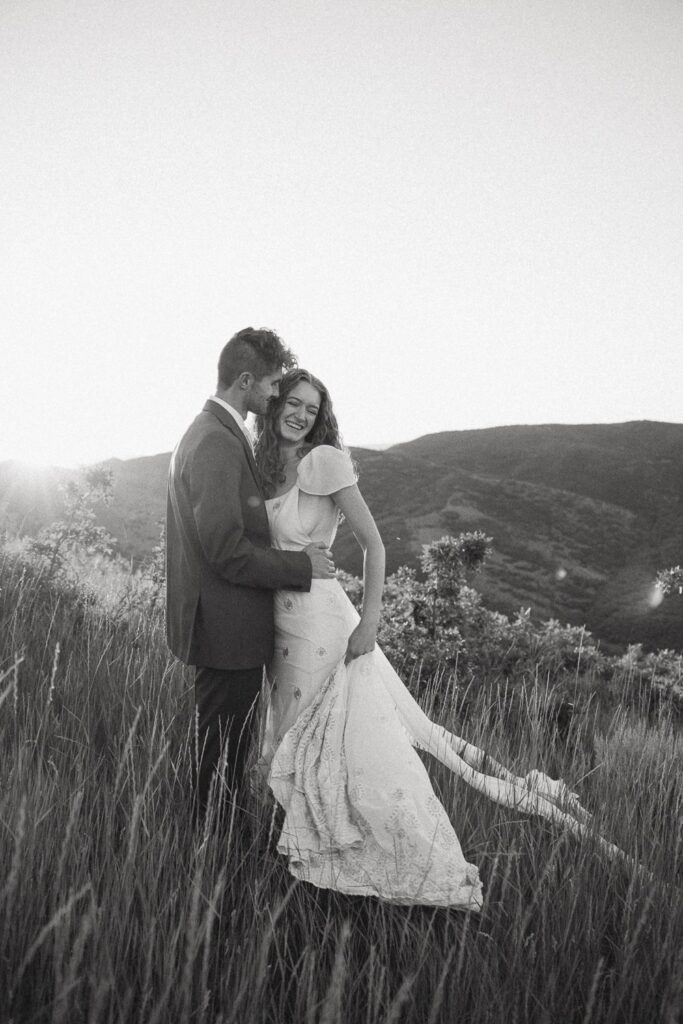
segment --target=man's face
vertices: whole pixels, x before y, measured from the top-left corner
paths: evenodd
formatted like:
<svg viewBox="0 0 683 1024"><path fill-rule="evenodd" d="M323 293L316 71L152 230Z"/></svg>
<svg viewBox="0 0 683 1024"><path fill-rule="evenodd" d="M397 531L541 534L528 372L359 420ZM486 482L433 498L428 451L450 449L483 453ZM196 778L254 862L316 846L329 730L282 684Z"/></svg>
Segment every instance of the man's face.
<svg viewBox="0 0 683 1024"><path fill-rule="evenodd" d="M270 400L278 397L279 391L279 384L282 377L282 370L278 369L275 373L268 374L260 379L252 378L251 385L247 397L247 411L252 412L258 415L265 415Z"/></svg>

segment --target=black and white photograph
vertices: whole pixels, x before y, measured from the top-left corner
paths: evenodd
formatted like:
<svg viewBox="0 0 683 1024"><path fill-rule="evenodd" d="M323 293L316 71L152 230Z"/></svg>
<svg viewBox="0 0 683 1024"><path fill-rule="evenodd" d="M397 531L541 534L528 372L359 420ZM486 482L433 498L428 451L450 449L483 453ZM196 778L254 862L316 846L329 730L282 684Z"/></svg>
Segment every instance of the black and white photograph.
<svg viewBox="0 0 683 1024"><path fill-rule="evenodd" d="M0 1023L5 1024L679 1024L683 1019L683 3L668 0L0 0L0 338Z"/></svg>

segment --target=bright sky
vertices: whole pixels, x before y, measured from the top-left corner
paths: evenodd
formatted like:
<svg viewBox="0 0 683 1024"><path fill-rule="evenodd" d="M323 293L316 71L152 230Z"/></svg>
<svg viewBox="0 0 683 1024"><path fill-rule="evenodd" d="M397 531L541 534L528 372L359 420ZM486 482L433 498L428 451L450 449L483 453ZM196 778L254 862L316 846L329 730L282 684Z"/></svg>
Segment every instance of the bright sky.
<svg viewBox="0 0 683 1024"><path fill-rule="evenodd" d="M231 333L248 324L273 327L330 389L347 443L393 443L434 431L518 423L683 420L683 5L677 0L2 0L0 7L0 239L0 455L64 464L169 451L214 387L218 352Z"/></svg>

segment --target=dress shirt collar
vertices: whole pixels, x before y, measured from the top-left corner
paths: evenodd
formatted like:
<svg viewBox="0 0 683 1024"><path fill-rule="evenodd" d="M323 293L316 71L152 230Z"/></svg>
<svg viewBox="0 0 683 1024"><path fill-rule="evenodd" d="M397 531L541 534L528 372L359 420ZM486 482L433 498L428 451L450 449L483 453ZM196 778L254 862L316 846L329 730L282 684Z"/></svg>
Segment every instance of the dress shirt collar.
<svg viewBox="0 0 683 1024"><path fill-rule="evenodd" d="M254 447L254 440L253 436L246 425L245 421L241 415L236 409L219 397L212 395L209 400L218 404L226 410L234 419L246 438L252 451Z"/></svg>

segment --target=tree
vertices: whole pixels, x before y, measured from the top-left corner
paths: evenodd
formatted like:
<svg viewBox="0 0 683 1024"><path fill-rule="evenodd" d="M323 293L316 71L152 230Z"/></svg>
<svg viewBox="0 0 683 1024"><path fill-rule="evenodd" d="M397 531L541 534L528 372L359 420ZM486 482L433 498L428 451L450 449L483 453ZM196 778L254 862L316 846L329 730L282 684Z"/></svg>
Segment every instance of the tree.
<svg viewBox="0 0 683 1024"><path fill-rule="evenodd" d="M110 556L113 549L113 538L96 521L96 506L111 503L113 488L113 472L102 466L94 466L81 471L79 478L70 481L61 488L64 502L63 512L60 518L44 529L30 544L30 550L46 561L46 571L49 579L65 573L69 555L78 550L91 554Z"/></svg>
<svg viewBox="0 0 683 1024"><path fill-rule="evenodd" d="M480 531L461 533L458 537L448 536L424 546L420 560L425 579L422 588L422 599L417 602L415 611L431 639L435 639L437 635L457 625L457 600L463 589L483 565L491 550L492 539Z"/></svg>
<svg viewBox="0 0 683 1024"><path fill-rule="evenodd" d="M155 608L162 598L165 591L166 579L166 527L164 519L158 522L159 530L159 538L151 553L143 562L141 566L141 576L149 585L150 591L151 609Z"/></svg>
<svg viewBox="0 0 683 1024"><path fill-rule="evenodd" d="M480 531L461 534L457 537L446 536L423 547L421 558L422 578L413 568L402 567L386 581L382 618L377 640L398 669L409 670L418 668L428 676L440 666L453 667L461 658L465 649L465 632L480 628L479 619L488 613L483 609L479 595L467 585L483 565L491 549L492 540Z"/></svg>
<svg viewBox="0 0 683 1024"><path fill-rule="evenodd" d="M679 565L658 572L655 583L657 587L661 590L664 595L673 594L676 590L679 594L683 594L683 567Z"/></svg>

